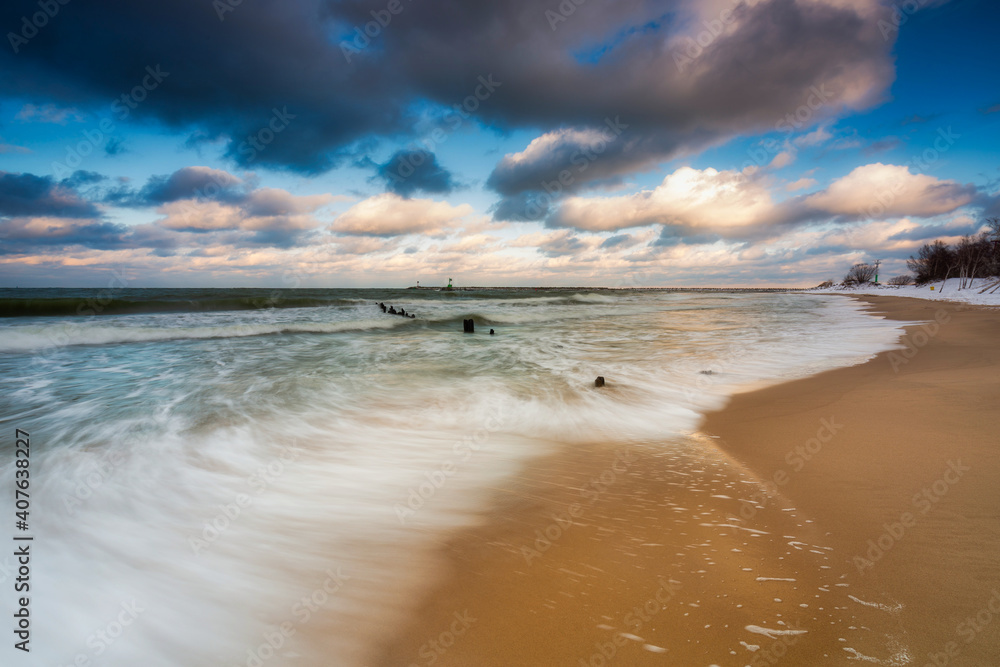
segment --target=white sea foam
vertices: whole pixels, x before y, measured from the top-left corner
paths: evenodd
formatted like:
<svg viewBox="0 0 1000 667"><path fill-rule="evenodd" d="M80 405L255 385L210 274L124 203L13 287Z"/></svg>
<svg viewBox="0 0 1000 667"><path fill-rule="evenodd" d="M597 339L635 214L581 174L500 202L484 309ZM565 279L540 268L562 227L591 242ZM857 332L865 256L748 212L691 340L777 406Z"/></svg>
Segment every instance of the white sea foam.
<svg viewBox="0 0 1000 667"><path fill-rule="evenodd" d="M26 352L78 345L107 345L191 339L235 338L290 333L311 333L322 334L379 329L389 329L406 324L411 321L400 317L396 318L359 320L336 322L315 322L271 323L251 321L225 325L189 327L178 326L156 327L130 326L107 326L100 320L87 320L82 323L70 322L42 325L30 325L8 328L0 341L0 352Z"/></svg>
<svg viewBox="0 0 1000 667"><path fill-rule="evenodd" d="M862 605L878 609L885 612L895 614L902 610L903 606L901 603L896 603L888 604L877 602L871 602L860 599L848 593L848 597L855 602Z"/></svg>
<svg viewBox="0 0 1000 667"><path fill-rule="evenodd" d="M735 391L861 361L894 344L900 329L839 298L790 295L585 294L484 299L421 296L417 321L383 315L370 304L333 308L14 321L0 322L0 419L28 428L37 443L33 495L37 551L37 642L32 655L43 664L72 664L80 655L107 665L245 665L284 621L297 631L264 665L363 665L380 631L409 609L420 588L438 576L433 558L443 532L472 523L489 498L487 488L516 473L525 460L567 443L602 442L670 446L670 438L695 429L704 410L719 407ZM462 335L458 319L476 312L510 323L495 335ZM111 644L102 645L97 634L118 618L124 604L142 610ZM313 596L324 599L322 614L302 604ZM593 388L596 375L607 377L605 389ZM322 643L321 660L305 638ZM722 530L748 527L710 522ZM760 628L768 636L793 632ZM0 477L13 476L7 463Z"/></svg>
<svg viewBox="0 0 1000 667"><path fill-rule="evenodd" d="M746 626L745 629L749 632L766 636L771 639L775 639L780 636L794 636L806 634L807 630L783 629L773 629L751 624Z"/></svg>

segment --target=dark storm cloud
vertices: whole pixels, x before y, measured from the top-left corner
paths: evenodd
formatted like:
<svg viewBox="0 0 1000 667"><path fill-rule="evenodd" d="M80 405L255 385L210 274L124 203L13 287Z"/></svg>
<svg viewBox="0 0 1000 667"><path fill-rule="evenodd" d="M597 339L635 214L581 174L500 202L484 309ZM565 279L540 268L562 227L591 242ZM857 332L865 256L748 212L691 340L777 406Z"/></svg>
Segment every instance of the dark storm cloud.
<svg viewBox="0 0 1000 667"><path fill-rule="evenodd" d="M43 216L77 218L95 217L100 213L93 204L81 198L75 189L76 182L72 179L88 172L77 172L60 184L47 176L38 176L28 173L18 173L0 172L0 217L31 216ZM86 179L87 175L78 177Z"/></svg>
<svg viewBox="0 0 1000 667"><path fill-rule="evenodd" d="M7 94L81 107L112 108L120 119L158 120L175 129L228 137L227 152L237 163L272 165L307 172L329 168L338 148L368 133L396 132L405 127L400 103L412 97L412 89L401 77L385 73L380 63L360 62L349 66L332 36L350 29L338 15L343 9L309 1L243 3L220 20L212 3L201 0L143 3L112 1L65 9L16 52L6 47L0 56L0 84ZM0 25L20 26L21 17L38 11L37 2L15 1L0 6ZM149 77L147 67L157 72L157 81Z"/></svg>
<svg viewBox="0 0 1000 667"><path fill-rule="evenodd" d="M236 204L245 203L253 190L253 185L225 171L201 166L182 167L171 174L151 176L143 187L137 189L123 183L104 189L100 198L102 202L125 207L150 207L182 200L211 200Z"/></svg>
<svg viewBox="0 0 1000 667"><path fill-rule="evenodd" d="M598 67L606 78L600 98L581 106L578 95L566 94L563 105L556 99L547 100L565 121L576 120L574 127L599 132L609 119L620 118L628 127L597 159L581 158L590 143L585 134L564 138L500 161L488 183L505 197L531 188L557 197L561 192L573 191L721 141L738 133L780 130L793 133L837 112L844 104L861 105L876 98L891 79L889 47L871 23L848 9L780 0L774 0L737 8L738 30L720 37L682 73L671 60L671 54L654 43L664 35L644 35L628 42ZM592 115L581 119L567 104ZM570 70L563 79L571 81L580 79ZM846 93L848 82L856 84L855 93ZM645 52L645 67L635 67Z"/></svg>
<svg viewBox="0 0 1000 667"><path fill-rule="evenodd" d="M243 181L227 172L203 167L186 167L176 171L169 175L152 176L138 194L139 201L152 205L193 198L218 199L225 201L241 199L245 196L243 188Z"/></svg>
<svg viewBox="0 0 1000 667"><path fill-rule="evenodd" d="M399 150L391 156L386 163L376 165L376 177L385 181L386 190L407 197L419 192L447 194L453 191L456 185L453 175L439 164L434 153L422 150Z"/></svg>
<svg viewBox="0 0 1000 667"><path fill-rule="evenodd" d="M313 230L303 228L293 217L306 211L290 194L280 190L253 190L250 184L223 171L196 167L182 169L167 176L153 176L139 192L123 184L106 189L98 185L110 179L98 173L79 170L57 183L48 177L0 172L0 237L3 241L3 255L50 251L57 248L82 247L100 250L159 248L168 249L182 246L227 244L237 247L289 247L310 242L316 236ZM194 198L213 199L234 207L235 214L229 227L200 227L199 209L190 209L191 227L180 227L170 216L152 223L131 226L107 222L93 203L82 198L76 189L93 185L88 195L120 206L146 206ZM246 217L254 217L253 223L247 223Z"/></svg>
<svg viewBox="0 0 1000 667"><path fill-rule="evenodd" d="M575 190L581 185L602 178L615 177L621 174L623 164L635 164L634 155L641 152L656 152L641 137L628 135L629 124L617 116L607 120L604 127L596 128L560 130L537 140L520 154L506 156L501 160L488 179L486 184L504 196L516 195L528 191L545 191L552 194Z"/></svg>
<svg viewBox="0 0 1000 667"><path fill-rule="evenodd" d="M427 101L448 107L471 100L463 109L488 125L504 129L529 127L545 132L565 128L597 129L620 115L630 134L566 186L571 189L623 175L668 157L749 131L767 129L805 103L812 86L829 85L832 98L813 114L817 119L841 103L837 82L851 81L853 90L880 92L891 78L890 47L871 18L819 3L773 0L735 7L739 29L724 33L690 63L679 63L667 40L678 33L678 18L694 0L587 2L556 22L559 4L522 0L404 2L384 27L371 21L384 5L361 1L265 0L235 5L194 0L142 3L110 0L86 6L68 6L25 45L0 51L0 85L10 96L80 108L105 108L118 98L119 117L156 121L193 135L226 138L225 153L241 165L267 165L314 173L330 168L348 155L353 142L373 136L402 136L413 132L413 102ZM561 160L540 153L518 166L499 167L490 183L507 197L534 188L570 167ZM16 0L0 7L0 25L14 26L38 9L36 1ZM147 85L149 68L161 73ZM233 10L218 14L219 4Z"/></svg>
<svg viewBox="0 0 1000 667"><path fill-rule="evenodd" d="M621 183L622 177L634 170L652 166L658 159L674 152L677 147L676 140L665 135L631 131L631 126L620 115L606 120L602 127L579 130L559 130L539 140L519 154L502 158L486 181L488 186L503 196L493 212L496 220L530 221L544 217L546 211L564 195L588 187ZM692 146L709 140L708 136L695 130L683 140Z"/></svg>

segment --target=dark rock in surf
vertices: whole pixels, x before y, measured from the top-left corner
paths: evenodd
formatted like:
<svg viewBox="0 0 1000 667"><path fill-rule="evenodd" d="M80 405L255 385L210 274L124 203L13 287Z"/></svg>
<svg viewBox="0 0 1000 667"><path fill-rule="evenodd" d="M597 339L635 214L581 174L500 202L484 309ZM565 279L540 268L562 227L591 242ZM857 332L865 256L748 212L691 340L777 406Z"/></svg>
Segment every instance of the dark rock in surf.
<svg viewBox="0 0 1000 667"><path fill-rule="evenodd" d="M491 328L489 334L491 335L495 335L495 333L494 329Z"/></svg>
<svg viewBox="0 0 1000 667"><path fill-rule="evenodd" d="M602 376L598 376L595 381L595 387L604 387L605 385L605 378Z"/></svg>
<svg viewBox="0 0 1000 667"><path fill-rule="evenodd" d="M468 319L463 321L463 327L464 333L474 333L474 319Z"/></svg>

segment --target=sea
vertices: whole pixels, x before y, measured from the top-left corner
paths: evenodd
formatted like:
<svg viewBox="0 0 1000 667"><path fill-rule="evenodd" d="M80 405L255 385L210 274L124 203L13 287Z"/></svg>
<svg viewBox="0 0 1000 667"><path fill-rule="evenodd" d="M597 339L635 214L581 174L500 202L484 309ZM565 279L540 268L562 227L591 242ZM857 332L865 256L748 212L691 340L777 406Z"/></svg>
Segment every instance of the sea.
<svg viewBox="0 0 1000 667"><path fill-rule="evenodd" d="M451 533L481 522L491 503L491 489L542 457L595 441L664 448L696 430L703 415L739 392L862 362L897 344L902 325L870 314L854 299L805 292L555 289L128 289L0 289L0 506L1 540L30 536L30 652L12 664L146 666L362 665L440 576L440 547ZM15 528L16 440L18 429L30 443L27 528ZM9 622L18 607L14 589L19 567L12 546L0 549L0 609ZM379 303L414 314L413 318L384 313ZM466 319L474 320L474 333L462 331Z"/></svg>

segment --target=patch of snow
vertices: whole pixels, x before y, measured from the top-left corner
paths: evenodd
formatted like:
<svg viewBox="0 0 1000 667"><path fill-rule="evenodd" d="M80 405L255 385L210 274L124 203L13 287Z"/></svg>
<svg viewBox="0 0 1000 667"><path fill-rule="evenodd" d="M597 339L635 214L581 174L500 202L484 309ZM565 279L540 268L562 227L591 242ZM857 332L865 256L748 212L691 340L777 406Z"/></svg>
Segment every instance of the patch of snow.
<svg viewBox="0 0 1000 667"><path fill-rule="evenodd" d="M991 294L989 289L983 294L978 293L988 286L996 282L999 278L975 279L970 287L959 289L961 281L957 278L950 278L944 283L937 281L920 286L893 286L881 284L870 284L862 286L852 287L837 285L829 288L808 290L808 293L846 294L876 296L894 296L916 298L934 301L945 301L987 306L1000 306L1000 288Z"/></svg>

